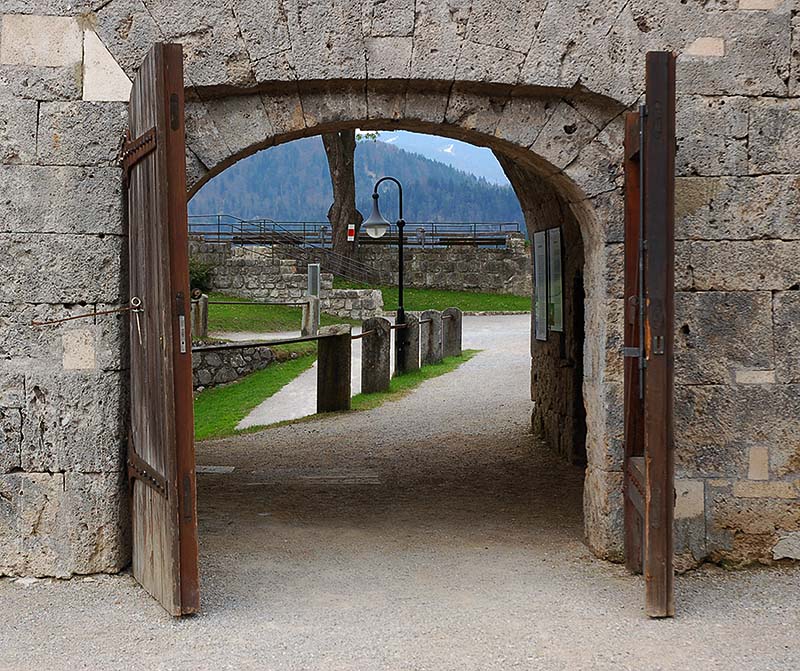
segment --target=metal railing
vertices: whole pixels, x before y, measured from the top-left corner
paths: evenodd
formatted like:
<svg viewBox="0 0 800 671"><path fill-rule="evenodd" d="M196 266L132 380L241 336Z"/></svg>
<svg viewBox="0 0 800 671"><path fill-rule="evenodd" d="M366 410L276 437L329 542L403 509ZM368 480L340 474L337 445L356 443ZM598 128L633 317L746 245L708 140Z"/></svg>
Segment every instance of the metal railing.
<svg viewBox="0 0 800 671"><path fill-rule="evenodd" d="M190 215L189 220L190 232L210 241L227 241L235 238L243 244L270 244L286 236L291 236L295 243L304 246L328 249L332 246L332 230L329 222L279 222L264 218L260 219L244 220L225 214L210 215ZM457 245L468 245L492 247L506 247L509 235L522 233L520 224L515 222L406 222L406 245L427 248ZM359 244L398 244L398 234L396 226L392 223L386 235L379 239L373 239L361 232L359 236Z"/></svg>
<svg viewBox="0 0 800 671"><path fill-rule="evenodd" d="M190 235L201 238L205 242L229 244L247 249L249 253L272 258L292 258L304 266L311 263L319 263L323 271L360 282L371 283L377 281L377 274L367 264L337 253L323 243L306 238L299 232L285 229L281 224L266 219L251 221L243 220L233 216L221 214L222 215L193 215L189 217L189 229Z"/></svg>

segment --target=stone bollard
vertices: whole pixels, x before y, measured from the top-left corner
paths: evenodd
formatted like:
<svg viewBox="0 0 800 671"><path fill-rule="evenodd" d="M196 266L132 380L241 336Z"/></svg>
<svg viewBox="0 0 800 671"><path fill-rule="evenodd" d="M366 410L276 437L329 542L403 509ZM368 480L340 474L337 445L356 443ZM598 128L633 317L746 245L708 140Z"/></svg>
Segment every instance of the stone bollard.
<svg viewBox="0 0 800 671"><path fill-rule="evenodd" d="M206 339L208 335L208 296L202 293L199 298L193 298L191 301L191 333L194 340Z"/></svg>
<svg viewBox="0 0 800 671"><path fill-rule="evenodd" d="M314 336L319 333L320 321L320 299L316 296L309 295L305 297L307 301L302 307L301 336Z"/></svg>
<svg viewBox="0 0 800 671"><path fill-rule="evenodd" d="M391 324L386 318L374 317L363 321L362 333L369 334L362 337L362 355L361 388L362 393L374 393L388 390L390 385L391 369Z"/></svg>
<svg viewBox="0 0 800 671"><path fill-rule="evenodd" d="M429 365L441 362L443 357L442 342L442 313L438 311L430 310L422 312L420 321L425 323L421 323L420 328L420 362L422 366Z"/></svg>
<svg viewBox="0 0 800 671"><path fill-rule="evenodd" d="M444 357L460 356L462 352L462 312L460 309L451 307L443 311L442 316L442 352Z"/></svg>
<svg viewBox="0 0 800 671"><path fill-rule="evenodd" d="M351 406L351 327L347 325L334 325L320 329L318 345L317 398L317 413L349 410Z"/></svg>
<svg viewBox="0 0 800 671"><path fill-rule="evenodd" d="M395 337L396 341L402 338L404 343L403 355L396 358L395 375L398 375L419 370L420 365L419 352L419 318L413 313L407 312L405 316L407 327L395 330Z"/></svg>

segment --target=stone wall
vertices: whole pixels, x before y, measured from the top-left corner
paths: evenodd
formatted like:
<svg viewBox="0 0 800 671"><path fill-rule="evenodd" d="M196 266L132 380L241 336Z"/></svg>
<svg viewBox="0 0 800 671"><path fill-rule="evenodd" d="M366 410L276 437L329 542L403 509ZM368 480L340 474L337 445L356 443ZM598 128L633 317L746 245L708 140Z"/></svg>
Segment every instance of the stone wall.
<svg viewBox="0 0 800 671"><path fill-rule="evenodd" d="M622 110L635 107L643 94L644 53L651 48L678 52L678 192L676 404L677 549L681 560L768 561L800 532L800 368L797 364L800 272L797 186L800 181L800 58L792 47L800 38L795 1L705 2L646 0L634 3L522 2L501 13L482 0L449 3L367 0L363 4L333 0L324 13L303 2L282 13L271 3L108 0L102 3L6 3L0 21L0 240L0 414L0 572L60 575L118 570L128 562L127 492L124 480L128 319L114 314L40 330L30 328L31 318L57 318L127 304L126 238L117 155L125 127L130 79L154 41L185 43L187 178L191 192L236 160L273 144L340 128L394 128L439 134L492 148L546 183L570 209L579 225L584 249L585 328L583 401L587 416L586 532L591 546L598 555L618 558L621 545L622 233Z"/></svg>
<svg viewBox="0 0 800 671"><path fill-rule="evenodd" d="M256 371L264 369L276 359L274 352L269 347L238 347L234 349L205 349L201 347L195 347L192 352L193 386L195 390L216 386L234 381Z"/></svg>
<svg viewBox="0 0 800 671"><path fill-rule="evenodd" d="M196 259L213 265L211 276L214 290L243 298L280 303L290 303L302 301L307 292L307 269L298 264L296 260L281 258L288 252L284 246L274 250L270 247L233 247L229 244L209 243L193 239L190 243L190 254ZM333 275L321 272L320 281L320 306L322 311L335 316L357 320L361 320L380 314L384 308L380 291L356 289L333 289Z"/></svg>
<svg viewBox="0 0 800 671"><path fill-rule="evenodd" d="M405 260L405 283L411 287L460 291L467 290L491 293L523 295L530 295L532 289L530 252L521 233L508 236L507 246L503 248L478 247L465 245L425 249L417 247L406 247L404 254ZM398 252L396 246L370 244L360 246L357 258L378 273L378 283L393 286L398 282Z"/></svg>

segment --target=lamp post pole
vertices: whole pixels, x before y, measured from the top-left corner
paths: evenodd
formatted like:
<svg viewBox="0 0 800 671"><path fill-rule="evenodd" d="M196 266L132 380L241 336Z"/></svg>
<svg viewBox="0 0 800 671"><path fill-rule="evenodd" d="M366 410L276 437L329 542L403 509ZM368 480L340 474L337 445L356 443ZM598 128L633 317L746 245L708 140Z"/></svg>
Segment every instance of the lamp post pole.
<svg viewBox="0 0 800 671"><path fill-rule="evenodd" d="M396 178L387 176L380 179L375 183L373 194L373 214L363 226L368 229L368 234L374 237L381 237L388 228L388 223L380 214L378 206L378 186L385 181L391 181L398 187L399 201L399 217L396 223L398 230L398 306L396 316L396 325L402 325L406 323L404 304L404 245L405 241L404 232L405 223L403 211L403 190L402 185ZM398 374L405 372L405 352L407 340L405 329L399 327L395 334L395 358L396 364L395 369ZM370 230L371 223L374 231Z"/></svg>

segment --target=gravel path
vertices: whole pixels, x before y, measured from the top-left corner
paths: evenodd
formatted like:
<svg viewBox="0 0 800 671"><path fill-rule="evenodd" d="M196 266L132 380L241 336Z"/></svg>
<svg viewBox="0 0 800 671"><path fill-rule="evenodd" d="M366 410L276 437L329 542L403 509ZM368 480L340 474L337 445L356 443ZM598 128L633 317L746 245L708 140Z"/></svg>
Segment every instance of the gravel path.
<svg viewBox="0 0 800 671"><path fill-rule="evenodd" d="M426 382L408 397L373 410L300 423L197 446L199 464L234 467L233 472L199 475L203 613L173 621L125 575L24 584L0 579L0 669L292 669L547 670L795 670L800 668L800 568L789 565L730 573L711 566L677 578L678 618L651 622L643 614L643 580L619 566L595 559L582 542L581 470L559 462L529 436L528 339L493 334L494 345L450 374Z"/></svg>

